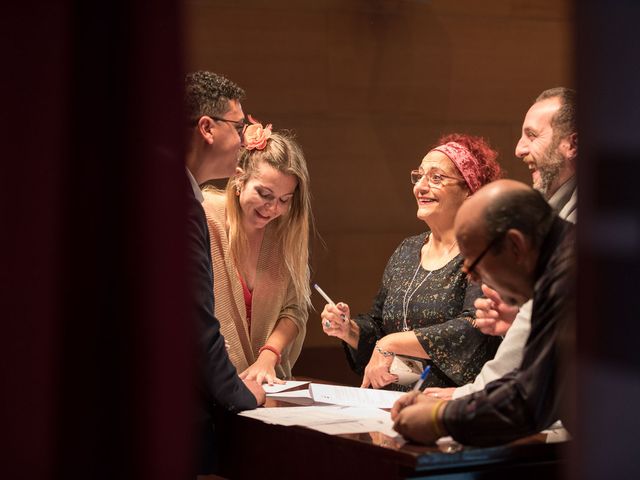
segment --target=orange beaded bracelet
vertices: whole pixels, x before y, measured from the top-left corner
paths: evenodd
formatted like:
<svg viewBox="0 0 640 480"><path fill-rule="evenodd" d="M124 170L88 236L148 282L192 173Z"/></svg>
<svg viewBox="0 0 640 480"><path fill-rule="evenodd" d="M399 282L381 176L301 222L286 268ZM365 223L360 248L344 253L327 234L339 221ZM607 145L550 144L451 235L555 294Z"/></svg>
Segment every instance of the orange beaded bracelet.
<svg viewBox="0 0 640 480"><path fill-rule="evenodd" d="M270 345L266 344L259 349L259 354L266 350L270 351L276 355L278 359L277 364L281 364L281 355L279 351L274 347Z"/></svg>

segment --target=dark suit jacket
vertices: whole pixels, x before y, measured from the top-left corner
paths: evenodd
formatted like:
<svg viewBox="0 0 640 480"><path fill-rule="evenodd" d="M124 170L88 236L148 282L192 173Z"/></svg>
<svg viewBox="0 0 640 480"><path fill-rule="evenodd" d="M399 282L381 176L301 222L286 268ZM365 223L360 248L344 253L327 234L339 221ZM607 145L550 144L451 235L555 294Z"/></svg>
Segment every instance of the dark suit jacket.
<svg viewBox="0 0 640 480"><path fill-rule="evenodd" d="M210 473L212 462L206 458L214 455L214 451L213 426L213 411L216 406L232 412L256 408L258 403L253 395L239 378L235 368L229 359L220 330L220 325L214 314L213 278L212 273L208 230L204 210L195 197L188 182L188 211L188 269L187 273L190 280L190 293L192 316L196 322L198 365L199 402L198 427L203 435L201 447L203 451L203 462L198 469L198 473Z"/></svg>
<svg viewBox="0 0 640 480"><path fill-rule="evenodd" d="M506 443L527 435L533 434L547 427L561 417L561 408L566 395L567 373L565 365L559 365L560 355L573 342L571 329L575 312L574 281L575 231L573 226L557 217L541 248L536 269L530 334L525 347L521 367L486 385L485 389L448 403L444 412L444 423L451 436L461 444L486 446Z"/></svg>

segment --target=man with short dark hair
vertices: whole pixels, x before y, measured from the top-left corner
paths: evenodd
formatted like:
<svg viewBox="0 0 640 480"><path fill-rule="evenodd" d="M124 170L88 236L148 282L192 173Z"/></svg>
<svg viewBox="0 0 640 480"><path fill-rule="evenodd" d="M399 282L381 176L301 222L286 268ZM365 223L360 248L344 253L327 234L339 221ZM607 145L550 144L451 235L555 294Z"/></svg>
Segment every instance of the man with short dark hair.
<svg viewBox="0 0 640 480"><path fill-rule="evenodd" d="M540 193L521 183L511 180L499 180L480 189L461 206L456 217L455 230L460 251L465 258L464 267L471 277L494 288L507 303L519 305L533 298L531 329L520 367L487 385L483 390L456 400L448 401L413 392L402 397L394 406L392 413L396 430L407 438L429 444L447 434L465 445L494 445L508 442L544 429L560 417L560 405L563 395L558 369L559 344L571 325L574 312L573 292L574 238L573 225L557 217Z"/></svg>
<svg viewBox="0 0 640 480"><path fill-rule="evenodd" d="M247 123L240 103L245 94L241 88L223 76L204 71L187 74L185 89L185 105L186 125L188 133L186 167L199 185L209 180L228 177L234 174L241 145L244 128Z"/></svg>
<svg viewBox="0 0 640 480"><path fill-rule="evenodd" d="M238 154L241 144L245 120L240 101L245 92L225 77L209 72L197 72L186 76L185 98L187 129L189 134L186 162L186 172L190 186L187 190L188 204L188 249L189 259L188 270L192 303L192 315L196 322L198 347L200 404L197 425L200 435L200 461L196 472L202 474L215 473L217 469L216 449L213 422L213 408L218 407L234 412L255 408L265 401L264 389L253 381L242 381L228 356L218 321L214 315L213 280L208 230L204 211L201 205L203 199L199 184L212 179L228 177L234 173Z"/></svg>
<svg viewBox="0 0 640 480"><path fill-rule="evenodd" d="M548 200L564 187L568 194L575 194L575 180L578 149L578 140L576 118L576 94L574 90L562 87L558 87L546 90L540 94L525 116L522 128L522 135L516 146L515 153L528 167L532 175L533 187L544 195Z"/></svg>

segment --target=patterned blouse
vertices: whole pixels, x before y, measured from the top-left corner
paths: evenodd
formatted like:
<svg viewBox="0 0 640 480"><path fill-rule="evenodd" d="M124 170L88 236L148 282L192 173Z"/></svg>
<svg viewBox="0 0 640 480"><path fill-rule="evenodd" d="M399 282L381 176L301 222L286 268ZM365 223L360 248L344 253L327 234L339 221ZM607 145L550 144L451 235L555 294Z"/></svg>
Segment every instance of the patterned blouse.
<svg viewBox="0 0 640 480"><path fill-rule="evenodd" d="M424 383L425 387L447 387L463 385L473 380L487 361L493 358L501 340L500 337L484 335L471 324L475 316L474 300L483 295L479 287L469 282L462 270L463 259L459 254L439 270L428 271L419 266L421 249L428 237L428 233L407 238L399 246L391 257L384 271L381 287L368 314L359 315L353 319L361 327L357 351L343 342L350 365L356 373L363 374L373 352L376 341L388 334L403 331L403 301L407 294L407 325L415 334L421 345L430 357L426 362L431 364L431 369ZM394 389L405 389L395 385L389 385Z"/></svg>

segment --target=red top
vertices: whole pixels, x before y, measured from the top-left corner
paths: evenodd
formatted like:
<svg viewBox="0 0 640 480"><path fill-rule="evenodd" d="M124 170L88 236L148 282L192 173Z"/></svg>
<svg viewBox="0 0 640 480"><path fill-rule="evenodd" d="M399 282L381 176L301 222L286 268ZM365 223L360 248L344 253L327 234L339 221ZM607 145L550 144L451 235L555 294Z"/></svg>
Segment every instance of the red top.
<svg viewBox="0 0 640 480"><path fill-rule="evenodd" d="M248 330L249 334L251 330L251 316L252 296L252 292L248 288L241 275L238 275L243 289L243 293L246 310Z"/></svg>

